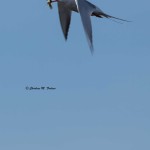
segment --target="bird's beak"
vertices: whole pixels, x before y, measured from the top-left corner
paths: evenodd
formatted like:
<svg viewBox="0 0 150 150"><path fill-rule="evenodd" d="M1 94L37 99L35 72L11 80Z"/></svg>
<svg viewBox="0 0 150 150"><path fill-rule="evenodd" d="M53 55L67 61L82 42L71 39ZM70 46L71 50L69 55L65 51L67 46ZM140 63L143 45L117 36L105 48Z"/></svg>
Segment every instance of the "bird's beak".
<svg viewBox="0 0 150 150"><path fill-rule="evenodd" d="M52 9L52 0L47 0L47 4L49 5L50 9Z"/></svg>

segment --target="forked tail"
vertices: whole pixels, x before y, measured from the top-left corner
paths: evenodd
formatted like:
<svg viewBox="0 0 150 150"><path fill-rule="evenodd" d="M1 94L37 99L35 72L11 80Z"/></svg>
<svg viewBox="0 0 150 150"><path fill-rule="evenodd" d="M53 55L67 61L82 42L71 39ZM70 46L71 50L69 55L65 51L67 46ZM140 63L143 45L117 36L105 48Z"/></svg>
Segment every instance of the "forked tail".
<svg viewBox="0 0 150 150"><path fill-rule="evenodd" d="M95 17L104 18L102 17L115 19L122 21L129 22L132 22L130 21L116 17L106 14L102 12L100 12L100 14L93 13L92 15L97 16Z"/></svg>
<svg viewBox="0 0 150 150"><path fill-rule="evenodd" d="M108 15L104 13L105 14L101 14L105 17L108 18L118 19L117 20L128 22L132 22L130 21L116 17Z"/></svg>

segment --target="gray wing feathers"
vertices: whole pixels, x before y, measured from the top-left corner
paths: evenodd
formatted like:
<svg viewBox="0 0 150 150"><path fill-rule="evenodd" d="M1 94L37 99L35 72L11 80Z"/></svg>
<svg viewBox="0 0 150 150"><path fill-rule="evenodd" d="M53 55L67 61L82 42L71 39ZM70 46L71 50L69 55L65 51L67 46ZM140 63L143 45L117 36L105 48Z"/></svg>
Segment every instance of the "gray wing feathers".
<svg viewBox="0 0 150 150"><path fill-rule="evenodd" d="M93 49L94 51L93 47L92 32L92 28L91 21L90 17L92 13L93 12L91 8L89 8L89 5L87 5L86 1L82 0L75 0L76 2L77 7L80 14L81 18L85 33L86 33L87 40L92 53L93 53Z"/></svg>
<svg viewBox="0 0 150 150"><path fill-rule="evenodd" d="M58 6L59 16L61 26L65 39L67 40L68 33L71 20L71 11L66 8L65 6L58 2Z"/></svg>

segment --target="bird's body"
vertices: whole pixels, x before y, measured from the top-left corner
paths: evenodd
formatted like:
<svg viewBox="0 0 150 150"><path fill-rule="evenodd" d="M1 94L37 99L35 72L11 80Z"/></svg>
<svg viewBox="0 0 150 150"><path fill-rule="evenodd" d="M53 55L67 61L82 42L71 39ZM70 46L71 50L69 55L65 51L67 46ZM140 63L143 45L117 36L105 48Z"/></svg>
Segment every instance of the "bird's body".
<svg viewBox="0 0 150 150"><path fill-rule="evenodd" d="M75 0L58 0L58 4L59 3L71 11L78 12L79 12L78 9L77 5L76 4ZM98 7L89 2L85 0L84 1L84 6L88 8L88 6L91 11L93 13L88 15L94 15L95 13L95 16L98 12L102 12Z"/></svg>
<svg viewBox="0 0 150 150"><path fill-rule="evenodd" d="M58 7L60 22L65 39L67 39L70 23L71 19L71 15L72 11L79 12L84 29L84 31L85 31L88 43L92 53L93 51L92 33L92 27L91 23L90 16L95 16L101 18L105 17L106 18L111 18L118 19L123 21L127 21L125 20L111 16L105 13L99 8L93 4L85 0L55 0L51 2L58 2Z"/></svg>
<svg viewBox="0 0 150 150"><path fill-rule="evenodd" d="M59 3L71 11L79 12L78 11L77 6L75 2L75 0L61 0L57 2Z"/></svg>

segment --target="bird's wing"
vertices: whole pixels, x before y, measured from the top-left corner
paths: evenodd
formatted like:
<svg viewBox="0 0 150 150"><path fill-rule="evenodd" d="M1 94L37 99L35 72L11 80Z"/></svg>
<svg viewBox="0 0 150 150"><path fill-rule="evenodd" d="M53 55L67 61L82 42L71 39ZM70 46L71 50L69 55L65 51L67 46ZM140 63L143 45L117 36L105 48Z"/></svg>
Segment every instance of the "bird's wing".
<svg viewBox="0 0 150 150"><path fill-rule="evenodd" d="M93 48L92 32L92 28L91 21L90 17L93 11L94 11L93 8L94 7L90 7L92 6L88 4L87 1L83 0L75 0L78 10L80 14L81 18L85 33L86 33L87 40L90 48L92 53L94 49Z"/></svg>
<svg viewBox="0 0 150 150"><path fill-rule="evenodd" d="M71 11L64 6L63 3L59 2L58 1L58 5L59 17L61 26L65 39L67 40L68 33L71 20Z"/></svg>

